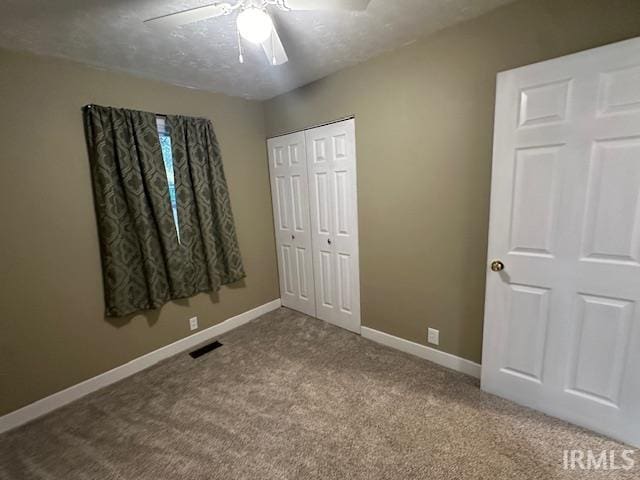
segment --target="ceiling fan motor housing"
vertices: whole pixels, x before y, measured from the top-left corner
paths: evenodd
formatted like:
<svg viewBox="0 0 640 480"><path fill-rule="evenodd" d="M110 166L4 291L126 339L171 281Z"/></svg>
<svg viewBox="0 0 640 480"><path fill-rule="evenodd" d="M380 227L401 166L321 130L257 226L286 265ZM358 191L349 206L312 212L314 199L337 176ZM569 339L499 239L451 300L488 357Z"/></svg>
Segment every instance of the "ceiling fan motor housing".
<svg viewBox="0 0 640 480"><path fill-rule="evenodd" d="M210 4L192 8L147 19L143 22L148 25L166 28L174 28L208 19L232 14L238 12L236 23L238 35L239 62L244 64L243 48L240 41L241 37L254 44L261 45L271 65L280 65L287 62L288 58L272 19L267 11L267 7L273 7L286 11L365 11L371 0L237 0L235 1L216 1Z"/></svg>

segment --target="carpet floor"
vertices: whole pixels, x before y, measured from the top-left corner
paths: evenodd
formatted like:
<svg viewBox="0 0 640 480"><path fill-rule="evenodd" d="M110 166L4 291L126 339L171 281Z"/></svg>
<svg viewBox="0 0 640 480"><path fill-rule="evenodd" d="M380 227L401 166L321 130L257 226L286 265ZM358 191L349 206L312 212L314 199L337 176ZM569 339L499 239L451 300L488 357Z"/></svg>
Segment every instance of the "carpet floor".
<svg viewBox="0 0 640 480"><path fill-rule="evenodd" d="M289 479L402 479L464 480L469 479L639 479L639 466L630 471L572 471L563 469L563 450L621 451L627 447L595 434L482 392L475 379L377 344L323 322L286 309L280 309L220 337L223 346L195 360L182 353L15 430L0 435L0 476L3 480L52 479L58 480Z"/></svg>

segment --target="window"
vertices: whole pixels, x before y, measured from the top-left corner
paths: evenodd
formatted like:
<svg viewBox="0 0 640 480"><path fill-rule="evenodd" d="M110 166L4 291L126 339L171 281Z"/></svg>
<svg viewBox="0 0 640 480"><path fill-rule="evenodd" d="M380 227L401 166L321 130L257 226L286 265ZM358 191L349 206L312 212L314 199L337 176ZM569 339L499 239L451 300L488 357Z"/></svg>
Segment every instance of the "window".
<svg viewBox="0 0 640 480"><path fill-rule="evenodd" d="M161 117L157 117L156 123L162 152L167 180L170 200L178 243L180 243L180 233L178 217L176 192L171 139L170 134L166 126L165 118Z"/></svg>

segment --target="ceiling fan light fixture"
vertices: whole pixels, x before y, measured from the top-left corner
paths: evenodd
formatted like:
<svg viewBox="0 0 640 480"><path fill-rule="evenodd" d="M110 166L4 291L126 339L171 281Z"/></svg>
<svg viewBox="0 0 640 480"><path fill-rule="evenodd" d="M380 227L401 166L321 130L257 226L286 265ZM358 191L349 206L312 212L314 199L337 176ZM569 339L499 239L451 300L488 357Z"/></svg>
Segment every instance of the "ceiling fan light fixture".
<svg viewBox="0 0 640 480"><path fill-rule="evenodd" d="M264 11L258 8L252 7L241 11L237 18L237 27L240 34L243 38L252 43L257 44L262 43L268 39L273 29L273 23L271 17Z"/></svg>

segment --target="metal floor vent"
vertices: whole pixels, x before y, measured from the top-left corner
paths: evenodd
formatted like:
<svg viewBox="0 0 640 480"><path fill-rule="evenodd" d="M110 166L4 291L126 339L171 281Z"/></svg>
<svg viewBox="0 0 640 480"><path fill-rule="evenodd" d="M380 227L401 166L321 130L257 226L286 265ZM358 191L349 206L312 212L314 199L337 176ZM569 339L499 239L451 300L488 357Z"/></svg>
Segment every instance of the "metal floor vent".
<svg viewBox="0 0 640 480"><path fill-rule="evenodd" d="M218 341L214 341L195 350L189 353L190 356L195 359L209 352L222 346L223 344Z"/></svg>

